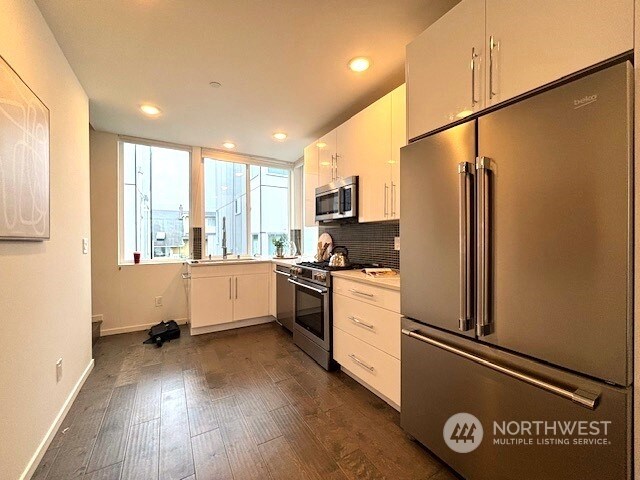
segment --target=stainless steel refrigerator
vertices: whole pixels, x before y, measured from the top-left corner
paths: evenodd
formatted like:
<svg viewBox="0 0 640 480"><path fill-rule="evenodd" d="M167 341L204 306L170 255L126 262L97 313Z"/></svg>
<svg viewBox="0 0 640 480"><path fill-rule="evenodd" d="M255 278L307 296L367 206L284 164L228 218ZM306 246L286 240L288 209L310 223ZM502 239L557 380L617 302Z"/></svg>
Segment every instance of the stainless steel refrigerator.
<svg viewBox="0 0 640 480"><path fill-rule="evenodd" d="M625 61L592 72L409 144L401 150L402 329L402 427L467 479L627 479L631 474L633 242L632 65ZM448 419L458 413L472 414L479 425L460 423L454 435L444 427ZM477 443L465 453L456 451L456 442ZM477 426L483 430L482 439L472 438ZM594 427L591 432L578 429L577 425Z"/></svg>

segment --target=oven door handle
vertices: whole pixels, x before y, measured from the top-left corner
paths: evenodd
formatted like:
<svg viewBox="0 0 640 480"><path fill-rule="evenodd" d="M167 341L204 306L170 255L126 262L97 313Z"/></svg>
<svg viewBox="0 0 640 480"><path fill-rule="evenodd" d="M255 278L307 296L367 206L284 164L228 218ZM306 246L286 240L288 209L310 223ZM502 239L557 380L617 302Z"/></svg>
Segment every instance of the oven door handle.
<svg viewBox="0 0 640 480"><path fill-rule="evenodd" d="M305 284L295 281L290 278L289 277L288 282L316 292L320 294L325 295L328 293L328 290L315 288Z"/></svg>

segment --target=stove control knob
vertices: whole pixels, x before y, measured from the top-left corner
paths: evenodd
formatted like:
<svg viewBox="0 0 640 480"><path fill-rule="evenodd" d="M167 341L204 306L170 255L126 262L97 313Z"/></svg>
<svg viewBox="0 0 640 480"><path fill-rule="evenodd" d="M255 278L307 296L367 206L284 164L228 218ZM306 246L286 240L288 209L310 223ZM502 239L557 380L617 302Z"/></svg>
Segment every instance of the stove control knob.
<svg viewBox="0 0 640 480"><path fill-rule="evenodd" d="M322 273L318 273L314 274L314 279L318 281L325 282L326 280L326 274Z"/></svg>

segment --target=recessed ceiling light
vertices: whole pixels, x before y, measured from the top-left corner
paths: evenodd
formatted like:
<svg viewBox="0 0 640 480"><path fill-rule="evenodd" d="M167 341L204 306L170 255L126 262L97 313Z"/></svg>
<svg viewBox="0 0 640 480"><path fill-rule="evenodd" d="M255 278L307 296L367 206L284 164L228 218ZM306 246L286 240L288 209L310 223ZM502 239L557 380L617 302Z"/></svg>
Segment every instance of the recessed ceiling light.
<svg viewBox="0 0 640 480"><path fill-rule="evenodd" d="M161 110L157 107L153 105L149 104L143 104L140 106L140 110L147 115L152 116L156 116L160 114Z"/></svg>
<svg viewBox="0 0 640 480"><path fill-rule="evenodd" d="M223 147L224 147L228 149L232 149L236 147L235 143L228 141L223 143Z"/></svg>
<svg viewBox="0 0 640 480"><path fill-rule="evenodd" d="M349 61L348 65L351 70L355 72L362 72L366 70L370 67L371 63L369 59L365 57L355 57Z"/></svg>
<svg viewBox="0 0 640 480"><path fill-rule="evenodd" d="M276 132L272 135L274 139L279 141L283 141L287 138L287 134L283 132Z"/></svg>
<svg viewBox="0 0 640 480"><path fill-rule="evenodd" d="M321 149L326 147L328 145L324 142L317 142L316 145L316 147Z"/></svg>
<svg viewBox="0 0 640 480"><path fill-rule="evenodd" d="M320 163L320 165L325 166L329 166L330 164L330 162L324 161Z"/></svg>
<svg viewBox="0 0 640 480"><path fill-rule="evenodd" d="M213 81L209 83L210 86L214 88L219 88L223 85L221 83L216 81Z"/></svg>

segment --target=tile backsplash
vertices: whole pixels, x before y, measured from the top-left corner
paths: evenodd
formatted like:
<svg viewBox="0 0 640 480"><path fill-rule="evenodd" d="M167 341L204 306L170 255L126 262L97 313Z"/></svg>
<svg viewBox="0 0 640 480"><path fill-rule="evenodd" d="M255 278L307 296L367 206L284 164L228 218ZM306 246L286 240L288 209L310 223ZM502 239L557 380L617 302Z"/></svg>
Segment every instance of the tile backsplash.
<svg viewBox="0 0 640 480"><path fill-rule="evenodd" d="M389 221L385 222L357 223L337 226L321 226L318 234L327 233L333 238L334 246L345 246L349 251L349 259L356 263L378 263L385 267L399 269L399 251L394 250L394 238L399 236L399 221Z"/></svg>

